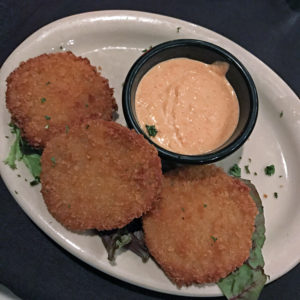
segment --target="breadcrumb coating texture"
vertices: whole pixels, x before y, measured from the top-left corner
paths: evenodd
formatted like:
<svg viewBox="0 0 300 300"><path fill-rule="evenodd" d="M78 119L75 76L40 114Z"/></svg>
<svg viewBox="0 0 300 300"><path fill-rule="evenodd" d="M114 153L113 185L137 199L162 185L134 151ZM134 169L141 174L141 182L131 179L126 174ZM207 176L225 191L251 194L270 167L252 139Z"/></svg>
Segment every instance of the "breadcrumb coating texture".
<svg viewBox="0 0 300 300"><path fill-rule="evenodd" d="M8 110L11 112L13 121L21 130L23 136L33 147L44 147L47 141L60 132L64 131L66 126L70 126L74 123L89 118L100 118L106 120L112 120L113 114L117 109L117 105L113 96L113 89L109 87L108 80L103 77L97 72L96 68L91 65L88 59L76 56L70 52L62 53L44 54L21 63L9 76L7 80L6 102Z"/></svg>
<svg viewBox="0 0 300 300"><path fill-rule="evenodd" d="M255 203L249 195L249 188L239 180L229 176L221 169L213 165L195 166L184 167L167 173L164 177L161 199L152 211L143 217L143 223L146 244L151 254L171 280L179 286L195 283L205 283L216 282L220 279L225 277L246 261L249 255L252 244L252 236L257 209Z"/></svg>
<svg viewBox="0 0 300 300"><path fill-rule="evenodd" d="M73 127L67 133L61 134L48 142L43 152L41 161L42 165L41 181L43 197L50 213L67 228L73 230L82 230L89 229L108 230L125 226L135 218L141 217L143 213L151 209L160 196L162 178L161 163L156 149L151 145L140 135L114 122L99 120L90 120Z"/></svg>

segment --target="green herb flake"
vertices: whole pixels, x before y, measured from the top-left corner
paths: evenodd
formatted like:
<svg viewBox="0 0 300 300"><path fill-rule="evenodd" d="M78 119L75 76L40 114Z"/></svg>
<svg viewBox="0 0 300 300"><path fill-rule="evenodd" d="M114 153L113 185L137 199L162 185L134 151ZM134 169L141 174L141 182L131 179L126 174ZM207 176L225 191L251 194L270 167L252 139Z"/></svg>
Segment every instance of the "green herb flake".
<svg viewBox="0 0 300 300"><path fill-rule="evenodd" d="M56 165L56 161L55 157L51 157L52 166L55 166Z"/></svg>
<svg viewBox="0 0 300 300"><path fill-rule="evenodd" d="M15 190L14 192L16 193L14 194L18 194L18 191Z"/></svg>
<svg viewBox="0 0 300 300"><path fill-rule="evenodd" d="M283 116L283 111L281 111L279 116L280 116L281 119Z"/></svg>
<svg viewBox="0 0 300 300"><path fill-rule="evenodd" d="M145 125L145 126L150 137L155 137L158 132L156 128L155 129L155 125Z"/></svg>
<svg viewBox="0 0 300 300"><path fill-rule="evenodd" d="M45 103L46 102L46 98L42 97L44 98L41 98L41 103Z"/></svg>
<svg viewBox="0 0 300 300"><path fill-rule="evenodd" d="M8 139L9 137L10 136L6 136L4 137Z"/></svg>
<svg viewBox="0 0 300 300"><path fill-rule="evenodd" d="M68 206L69 210L71 207L71 205L69 203Z"/></svg>
<svg viewBox="0 0 300 300"><path fill-rule="evenodd" d="M250 158L248 158L249 163L253 162L252 161L252 159Z"/></svg>
<svg viewBox="0 0 300 300"><path fill-rule="evenodd" d="M236 164L234 164L229 170L229 174L232 176L237 177L241 177L241 168Z"/></svg>
<svg viewBox="0 0 300 300"><path fill-rule="evenodd" d="M274 198L278 199L276 198L278 198L278 193L276 192L274 192Z"/></svg>
<svg viewBox="0 0 300 300"><path fill-rule="evenodd" d="M65 129L66 134L68 134L68 133L70 129L68 125L67 126L66 124Z"/></svg>
<svg viewBox="0 0 300 300"><path fill-rule="evenodd" d="M20 173L19 175L18 173L17 177L21 177Z"/></svg>
<svg viewBox="0 0 300 300"><path fill-rule="evenodd" d="M217 238L213 236L211 236L211 238L215 243L217 240Z"/></svg>
<svg viewBox="0 0 300 300"><path fill-rule="evenodd" d="M151 48L152 50L152 46L150 45L148 49L146 48L141 51L144 53L145 53L149 51Z"/></svg>
<svg viewBox="0 0 300 300"><path fill-rule="evenodd" d="M48 86L51 82L49 81L45 83L47 84L46 85Z"/></svg>
<svg viewBox="0 0 300 300"><path fill-rule="evenodd" d="M275 167L274 165L270 165L266 167L265 168L264 170L266 175L270 176L275 174Z"/></svg>
<svg viewBox="0 0 300 300"><path fill-rule="evenodd" d="M179 33L181 29L181 27L177 27L176 30L177 33Z"/></svg>
<svg viewBox="0 0 300 300"><path fill-rule="evenodd" d="M247 165L244 166L246 174L250 174L249 166Z"/></svg>
<svg viewBox="0 0 300 300"><path fill-rule="evenodd" d="M40 182L40 180L38 179L36 179L30 182L31 187L32 186L38 185Z"/></svg>
<svg viewBox="0 0 300 300"><path fill-rule="evenodd" d="M87 104L85 104L85 107L88 108L90 106Z"/></svg>
<svg viewBox="0 0 300 300"><path fill-rule="evenodd" d="M185 210L182 206L181 210L184 212Z"/></svg>
<svg viewBox="0 0 300 300"><path fill-rule="evenodd" d="M44 116L46 120L51 120L51 117L47 115Z"/></svg>
<svg viewBox="0 0 300 300"><path fill-rule="evenodd" d="M204 206L205 209L207 206L207 204L202 205Z"/></svg>
<svg viewBox="0 0 300 300"><path fill-rule="evenodd" d="M279 174L279 178L282 178L284 176L280 175Z"/></svg>
<svg viewBox="0 0 300 300"><path fill-rule="evenodd" d="M258 175L257 172L254 172L254 176L257 176Z"/></svg>
<svg viewBox="0 0 300 300"><path fill-rule="evenodd" d="M88 123L86 126L86 128L87 130L90 126Z"/></svg>

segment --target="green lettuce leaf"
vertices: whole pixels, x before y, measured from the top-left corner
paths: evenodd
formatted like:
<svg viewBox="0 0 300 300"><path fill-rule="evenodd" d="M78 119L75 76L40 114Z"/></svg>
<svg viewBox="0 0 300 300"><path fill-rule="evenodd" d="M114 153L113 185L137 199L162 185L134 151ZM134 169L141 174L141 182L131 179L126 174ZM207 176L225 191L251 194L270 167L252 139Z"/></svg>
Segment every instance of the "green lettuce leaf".
<svg viewBox="0 0 300 300"><path fill-rule="evenodd" d="M40 159L41 161L41 155L34 153L26 155L28 154L23 155L22 159L24 163L31 173L36 180L39 180L41 171L41 164Z"/></svg>
<svg viewBox="0 0 300 300"><path fill-rule="evenodd" d="M218 285L227 299L257 300L267 279L263 269L264 265L264 261L261 250L265 240L265 225L262 202L254 185L248 180L242 180L251 188L250 194L255 202L259 212L255 221L255 230L252 237L252 248L248 260L239 268L223 279L218 282Z"/></svg>
<svg viewBox="0 0 300 300"><path fill-rule="evenodd" d="M8 156L4 161L5 164L9 165L12 169L16 169L16 161L17 161L21 160L22 156L22 153L20 149L20 144L21 136L19 128L12 124L9 125L12 127L11 132L16 135L15 141L14 142L10 148L10 151Z"/></svg>
<svg viewBox="0 0 300 300"><path fill-rule="evenodd" d="M34 178L34 181L31 182L31 186L39 183L40 174L41 170L41 165L40 161L41 157L41 150L39 149L32 148L26 141L22 139L20 130L17 126L12 123L8 124L11 128L11 132L16 135L15 140L11 147L10 146L10 151L8 157L3 162L12 168L12 169L16 169L16 161L23 161L23 162L29 170Z"/></svg>
<svg viewBox="0 0 300 300"><path fill-rule="evenodd" d="M108 231L103 231L99 232L99 234L105 247L108 254L108 260L114 262L116 257L116 251L119 249L129 250L133 252L142 258L143 262L146 262L149 258L150 255L144 241L144 235L142 230L141 219L137 219L132 222L126 226L120 229Z"/></svg>

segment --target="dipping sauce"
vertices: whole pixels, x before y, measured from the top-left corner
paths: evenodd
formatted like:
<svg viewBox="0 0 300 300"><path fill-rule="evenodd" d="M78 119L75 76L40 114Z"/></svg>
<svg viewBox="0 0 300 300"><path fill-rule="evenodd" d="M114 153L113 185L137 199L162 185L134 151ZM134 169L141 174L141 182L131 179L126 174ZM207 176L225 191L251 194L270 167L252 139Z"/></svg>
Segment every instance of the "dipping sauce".
<svg viewBox="0 0 300 300"><path fill-rule="evenodd" d="M176 58L159 63L147 72L139 83L136 94L135 105L138 122L143 130L149 135L146 127L152 126L152 134L151 138L159 146L173 152L189 155L196 155L206 153L219 147L228 140L236 128L239 117L239 104L235 92L225 76L230 64L223 62L216 62L210 65L195 60L184 58Z"/></svg>

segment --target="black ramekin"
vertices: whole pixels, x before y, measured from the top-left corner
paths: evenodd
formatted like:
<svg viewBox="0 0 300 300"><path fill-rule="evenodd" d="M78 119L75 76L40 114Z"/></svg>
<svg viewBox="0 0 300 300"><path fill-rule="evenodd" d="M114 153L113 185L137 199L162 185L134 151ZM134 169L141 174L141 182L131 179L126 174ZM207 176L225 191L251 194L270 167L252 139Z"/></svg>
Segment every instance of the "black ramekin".
<svg viewBox="0 0 300 300"><path fill-rule="evenodd" d="M229 155L241 147L251 134L256 122L258 111L258 99L255 85L249 73L239 60L230 53L218 46L201 40L184 39L165 42L154 47L139 58L133 65L128 73L123 87L122 102L124 115L129 128L132 128L142 135L152 144L156 147L161 158L179 163L200 164L211 163L222 159ZM235 90L239 103L240 114L238 124L232 136L221 146L207 153L198 155L185 155L172 152L161 147L153 142L153 141L140 127L136 117L135 106L135 96L136 90L140 81L147 71L160 62L170 59L183 57L201 61L205 63L210 64L216 61L224 61L230 64L229 70L226 75L227 79Z"/></svg>

